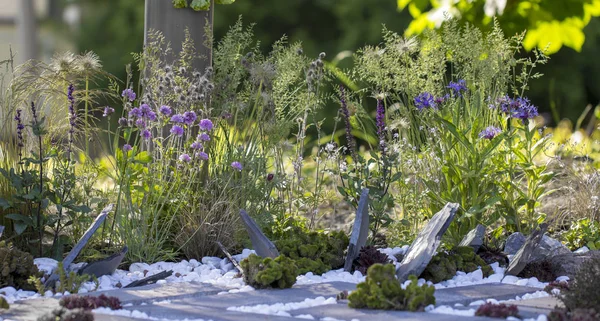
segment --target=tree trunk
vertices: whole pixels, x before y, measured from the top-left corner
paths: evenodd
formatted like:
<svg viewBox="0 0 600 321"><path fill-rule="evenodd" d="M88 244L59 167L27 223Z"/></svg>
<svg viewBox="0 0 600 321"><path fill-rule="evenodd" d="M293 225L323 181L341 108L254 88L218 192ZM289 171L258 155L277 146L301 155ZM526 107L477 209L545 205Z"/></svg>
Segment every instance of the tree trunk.
<svg viewBox="0 0 600 321"><path fill-rule="evenodd" d="M25 61L31 59L36 59L38 51L37 44L37 34L36 30L37 26L36 17L33 0L19 0L19 8L17 16L17 23L18 37L20 45L20 49L16 58L20 61Z"/></svg>
<svg viewBox="0 0 600 321"><path fill-rule="evenodd" d="M193 68L201 72L212 64L212 47L205 46L206 37L205 33L205 29L208 25L212 31L213 25L214 0L209 11L195 11L190 8L175 9L171 0L146 0L145 5L145 28L144 43L147 44L149 31L154 30L160 31L172 48L171 56L167 58L171 62L177 59L182 48L182 44L185 39L185 30L188 29L199 56L205 59L195 59Z"/></svg>

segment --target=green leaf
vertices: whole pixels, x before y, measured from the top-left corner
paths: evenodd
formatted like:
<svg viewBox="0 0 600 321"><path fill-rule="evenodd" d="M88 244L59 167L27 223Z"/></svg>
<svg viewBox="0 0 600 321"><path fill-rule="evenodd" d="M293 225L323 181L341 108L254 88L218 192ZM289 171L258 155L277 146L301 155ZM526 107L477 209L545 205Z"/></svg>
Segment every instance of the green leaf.
<svg viewBox="0 0 600 321"><path fill-rule="evenodd" d="M455 125L448 121L444 119L438 117L438 119L462 145L467 149L468 149L471 154L474 155L475 153L473 146L463 134L458 131Z"/></svg>
<svg viewBox="0 0 600 321"><path fill-rule="evenodd" d="M11 207L10 203L7 200L0 198L0 208L1 206L3 210L5 210Z"/></svg>
<svg viewBox="0 0 600 321"><path fill-rule="evenodd" d="M225 5L232 4L236 1L234 0L215 0L216 5L217 4L221 4Z"/></svg>
<svg viewBox="0 0 600 321"><path fill-rule="evenodd" d="M145 164L149 164L152 160L152 157L148 152L144 151L139 153L134 157L133 163Z"/></svg>
<svg viewBox="0 0 600 321"><path fill-rule="evenodd" d="M13 213L12 214L8 214L4 216L15 221L22 222L29 225L33 226L33 220L29 217L21 214Z"/></svg>
<svg viewBox="0 0 600 321"><path fill-rule="evenodd" d="M196 11L206 11L210 9L210 1L208 0L192 0L191 4L190 5L191 8Z"/></svg>
<svg viewBox="0 0 600 321"><path fill-rule="evenodd" d="M186 8L188 6L187 1L188 0L172 0L174 8Z"/></svg>
<svg viewBox="0 0 600 321"><path fill-rule="evenodd" d="M26 224L21 222L14 222L14 228L17 235L21 235L27 228L29 225Z"/></svg>

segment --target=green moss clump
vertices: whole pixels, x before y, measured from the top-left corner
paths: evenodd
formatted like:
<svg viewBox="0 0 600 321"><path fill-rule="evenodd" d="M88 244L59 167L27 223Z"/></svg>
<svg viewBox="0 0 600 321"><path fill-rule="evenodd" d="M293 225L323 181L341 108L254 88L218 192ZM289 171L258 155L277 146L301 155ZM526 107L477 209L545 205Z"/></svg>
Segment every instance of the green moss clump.
<svg viewBox="0 0 600 321"><path fill-rule="evenodd" d="M395 273L395 266L391 264L374 264L368 269L367 274L366 281L357 285L357 290L353 291L348 297L350 307L355 308L386 309L416 311L423 311L425 307L431 304L435 304L434 287L426 284L422 286L418 285L417 278L413 275L408 278L412 281L404 290L396 278Z"/></svg>
<svg viewBox="0 0 600 321"><path fill-rule="evenodd" d="M28 282L29 276L38 276L39 272L33 261L33 256L16 248L10 243L3 241L0 244L0 288L10 286L20 289L29 290L35 290Z"/></svg>
<svg viewBox="0 0 600 321"><path fill-rule="evenodd" d="M344 252L347 248L349 243L348 237L343 231L333 232L327 234L320 232L306 232L298 229L288 237L277 241L275 243L281 254L293 259L296 263L298 270L298 274L304 274L310 272L317 274L321 274L333 269L337 269L343 267L344 263Z"/></svg>
<svg viewBox="0 0 600 321"><path fill-rule="evenodd" d="M437 283L450 279L456 275L457 271L461 271L469 273L474 271L481 267L484 277L486 277L492 274L493 270L482 258L477 255L471 247L458 247L448 252L441 252L434 256L420 277L432 282Z"/></svg>
<svg viewBox="0 0 600 321"><path fill-rule="evenodd" d="M249 257L241 261L241 265L244 272L244 279L247 284L257 288L264 288L268 287L279 288L288 288L292 287L296 280L297 274L298 276L296 263L291 259L281 255L275 259L269 258L262 258L252 253Z"/></svg>
<svg viewBox="0 0 600 321"><path fill-rule="evenodd" d="M8 303L4 297L0 296L0 309L9 309L10 307Z"/></svg>

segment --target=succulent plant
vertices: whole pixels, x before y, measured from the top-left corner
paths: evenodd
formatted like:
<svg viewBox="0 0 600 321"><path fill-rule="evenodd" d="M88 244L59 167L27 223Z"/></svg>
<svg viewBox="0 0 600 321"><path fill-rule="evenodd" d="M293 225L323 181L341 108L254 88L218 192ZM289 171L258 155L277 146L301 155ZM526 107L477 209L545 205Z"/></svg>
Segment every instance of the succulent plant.
<svg viewBox="0 0 600 321"><path fill-rule="evenodd" d="M448 252L440 252L434 256L420 277L435 283L450 279L455 276L457 271L472 272L481 267L484 277L490 276L493 272L493 269L478 256L471 247L458 247Z"/></svg>
<svg viewBox="0 0 600 321"><path fill-rule="evenodd" d="M357 289L348 296L349 306L353 308L386 309L417 311L423 311L425 307L431 304L435 304L434 287L426 284L419 286L415 275L410 276L410 283L404 290L400 283L396 278L395 273L395 266L392 264L374 264L367 270L367 276L365 281L357 285Z"/></svg>
<svg viewBox="0 0 600 321"><path fill-rule="evenodd" d="M365 246L360 249L359 255L355 262L354 266L356 270L360 271L364 275L366 275L368 268L374 264L378 263L382 264L391 263L387 255L383 253L379 252L379 250L373 246Z"/></svg>
<svg viewBox="0 0 600 321"><path fill-rule="evenodd" d="M295 262L291 259L282 255L274 259L270 258L262 258L252 253L249 257L241 261L241 265L244 272L244 279L247 284L257 288L264 288L268 287L279 288L288 288L292 287L296 280L298 274Z"/></svg>
<svg viewBox="0 0 600 321"><path fill-rule="evenodd" d="M30 276L38 276L39 274L38 268L34 264L32 255L16 248L11 244L1 240L0 245L0 287L12 286L18 289L30 290L34 290L34 287L29 284L28 280Z"/></svg>
<svg viewBox="0 0 600 321"><path fill-rule="evenodd" d="M37 321L94 321L94 316L91 311L80 309L69 310L61 307L62 308L56 309L49 313L38 318Z"/></svg>
<svg viewBox="0 0 600 321"><path fill-rule="evenodd" d="M64 297L59 301L60 305L68 309L79 309L90 310L102 307L110 308L112 310L118 310L122 308L120 300L116 297L110 297L102 294L99 296L84 296L72 295Z"/></svg>
<svg viewBox="0 0 600 321"><path fill-rule="evenodd" d="M318 275L326 272L330 270L339 268L344 265L344 252L348 246L349 240L346 234L342 231L332 232L327 234L320 232L306 232L298 229L288 237L277 241L275 243L281 254L293 259L296 263L298 274L304 274L308 272L312 272Z"/></svg>
<svg viewBox="0 0 600 321"><path fill-rule="evenodd" d="M593 309L576 309L571 312L564 308L555 308L547 317L548 321L595 321L600 320L600 314Z"/></svg>
<svg viewBox="0 0 600 321"><path fill-rule="evenodd" d="M586 261L582 264L580 269L569 284L569 291L563 291L559 297L563 302L566 308L573 312L577 309L593 309L597 312L600 312L600 291L597 290L600 288L600 258L593 258Z"/></svg>
<svg viewBox="0 0 600 321"><path fill-rule="evenodd" d="M495 318L519 317L518 312L519 314L518 307L514 305L499 304L489 303L489 302L479 306L475 313L475 316L483 316Z"/></svg>
<svg viewBox="0 0 600 321"><path fill-rule="evenodd" d="M549 294L553 294L553 290L556 289L560 290L562 294L562 291L567 291L570 289L569 284L567 281L551 281L544 289L544 291L548 292Z"/></svg>

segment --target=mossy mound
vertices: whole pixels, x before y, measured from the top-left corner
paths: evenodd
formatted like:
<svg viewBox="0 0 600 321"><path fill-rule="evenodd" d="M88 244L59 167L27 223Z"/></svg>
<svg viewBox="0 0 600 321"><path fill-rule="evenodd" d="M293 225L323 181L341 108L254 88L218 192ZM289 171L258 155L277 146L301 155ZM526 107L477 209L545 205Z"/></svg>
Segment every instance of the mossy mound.
<svg viewBox="0 0 600 321"><path fill-rule="evenodd" d="M287 257L281 255L275 259L269 258L262 258L252 253L249 257L241 261L241 265L244 272L244 280L247 284L257 288L265 288L269 287L276 288L291 288L295 282L298 272L297 266L293 260Z"/></svg>
<svg viewBox="0 0 600 321"><path fill-rule="evenodd" d="M0 288L10 286L20 289L29 290L36 290L33 286L28 283L29 276L39 276L39 272L33 261L33 256L16 248L10 243L2 241L0 244Z"/></svg>
<svg viewBox="0 0 600 321"><path fill-rule="evenodd" d="M474 271L481 267L484 277L486 277L492 274L493 270L482 258L477 255L471 247L457 247L448 252L440 252L434 256L420 277L432 282L437 283L450 279L456 275L457 271L461 271L469 273Z"/></svg>
<svg viewBox="0 0 600 321"><path fill-rule="evenodd" d="M328 233L318 232L306 232L298 230L289 237L274 242L281 255L287 256L295 261L298 270L298 274L304 274L310 272L318 275L333 269L337 269L343 267L344 263L344 252L347 248L349 243L349 237L342 231Z"/></svg>
<svg viewBox="0 0 600 321"><path fill-rule="evenodd" d="M358 284L357 289L348 296L349 306L353 308L361 308L394 310L423 311L425 307L431 304L435 304L434 287L426 284L419 287L416 276L410 276L411 283L404 289L396 278L395 273L395 266L391 264L374 264L368 269L367 274L366 281Z"/></svg>
<svg viewBox="0 0 600 321"><path fill-rule="evenodd" d="M5 298L0 296L0 309L9 309L10 307L8 303Z"/></svg>

